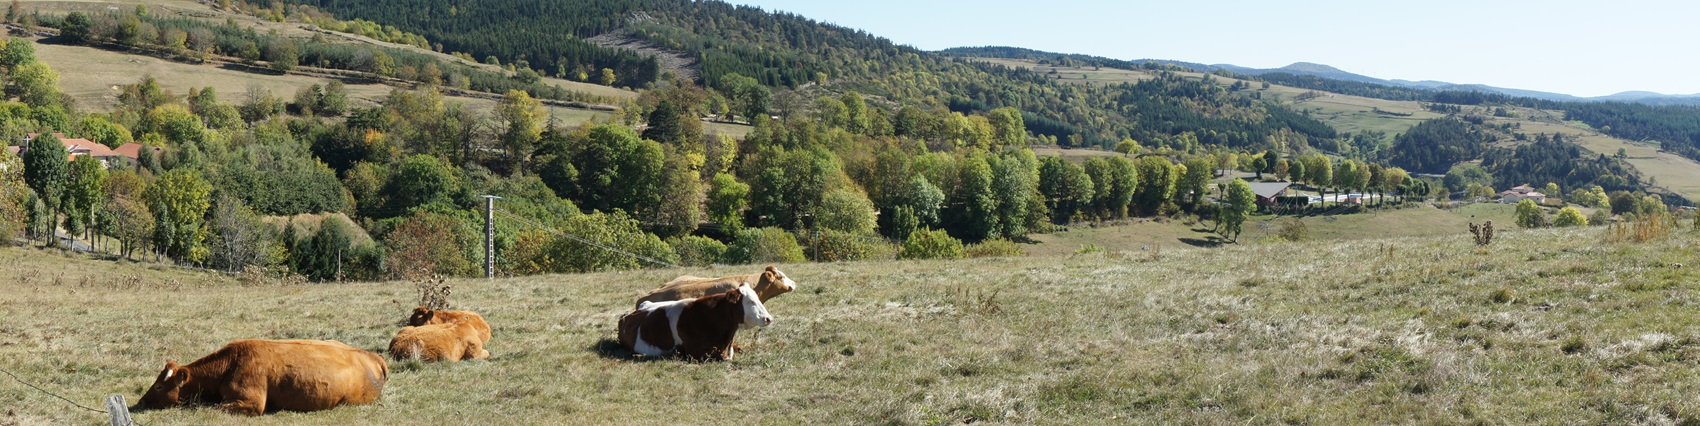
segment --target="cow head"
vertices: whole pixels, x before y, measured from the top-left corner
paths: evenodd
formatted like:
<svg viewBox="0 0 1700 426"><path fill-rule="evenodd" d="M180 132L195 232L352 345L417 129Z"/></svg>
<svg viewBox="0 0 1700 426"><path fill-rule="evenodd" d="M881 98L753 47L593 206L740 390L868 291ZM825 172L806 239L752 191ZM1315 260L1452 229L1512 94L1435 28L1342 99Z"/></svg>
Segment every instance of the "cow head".
<svg viewBox="0 0 1700 426"><path fill-rule="evenodd" d="M770 299L773 297L795 290L797 284L785 274L772 265L768 265L763 273L758 284L765 299ZM767 285L759 285L764 283Z"/></svg>
<svg viewBox="0 0 1700 426"><path fill-rule="evenodd" d="M181 404L183 387L189 381L190 375L188 369L168 361L156 380L139 400L135 410L155 409L173 407Z"/></svg>
<svg viewBox="0 0 1700 426"><path fill-rule="evenodd" d="M435 311L423 306L419 306L413 311L407 322L408 326L420 326L430 324L430 321L435 317Z"/></svg>
<svg viewBox="0 0 1700 426"><path fill-rule="evenodd" d="M767 311L755 291L750 287L740 284L737 288L728 292L726 300L730 303L739 304L743 310L743 325L748 326L764 327L770 325L774 319L771 314Z"/></svg>

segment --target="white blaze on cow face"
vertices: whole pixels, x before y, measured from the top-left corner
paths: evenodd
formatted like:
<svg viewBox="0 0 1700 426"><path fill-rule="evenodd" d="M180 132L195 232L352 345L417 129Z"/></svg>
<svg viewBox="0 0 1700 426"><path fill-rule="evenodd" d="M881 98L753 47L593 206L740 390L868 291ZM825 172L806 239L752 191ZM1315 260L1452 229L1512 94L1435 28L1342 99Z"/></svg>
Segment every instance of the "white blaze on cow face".
<svg viewBox="0 0 1700 426"><path fill-rule="evenodd" d="M784 273L776 268L773 270L780 279L779 283L786 292L793 291L796 289L796 283Z"/></svg>
<svg viewBox="0 0 1700 426"><path fill-rule="evenodd" d="M746 286L740 286L738 290L742 296L742 305L744 312L744 321L743 325L748 326L764 327L770 325L773 321L773 317L768 312L753 289Z"/></svg>

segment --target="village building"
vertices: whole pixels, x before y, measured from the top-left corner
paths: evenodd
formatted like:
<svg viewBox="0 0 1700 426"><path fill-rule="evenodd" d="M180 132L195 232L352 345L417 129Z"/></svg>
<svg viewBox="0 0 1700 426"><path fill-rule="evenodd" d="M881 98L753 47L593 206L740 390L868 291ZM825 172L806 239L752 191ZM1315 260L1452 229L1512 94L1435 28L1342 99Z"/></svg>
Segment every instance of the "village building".
<svg viewBox="0 0 1700 426"><path fill-rule="evenodd" d="M133 164L138 158L143 145L138 143L127 143L115 149L87 139L66 137L63 133L53 133L65 148L68 154L68 160L74 161L78 156L88 156L99 160L104 168L111 168L119 164ZM31 133L24 139L25 145L9 147L13 154L21 156L27 149L29 141L37 137L39 133ZM159 153L160 148L154 146L155 154Z"/></svg>
<svg viewBox="0 0 1700 426"><path fill-rule="evenodd" d="M1278 197L1289 195L1290 182L1256 182L1249 184L1256 195L1256 202L1258 206L1263 207L1274 205Z"/></svg>
<svg viewBox="0 0 1700 426"><path fill-rule="evenodd" d="M1538 204L1545 201L1547 195L1536 191L1536 190L1528 185L1523 185L1506 190L1500 193L1500 203L1514 204L1526 199L1531 200Z"/></svg>

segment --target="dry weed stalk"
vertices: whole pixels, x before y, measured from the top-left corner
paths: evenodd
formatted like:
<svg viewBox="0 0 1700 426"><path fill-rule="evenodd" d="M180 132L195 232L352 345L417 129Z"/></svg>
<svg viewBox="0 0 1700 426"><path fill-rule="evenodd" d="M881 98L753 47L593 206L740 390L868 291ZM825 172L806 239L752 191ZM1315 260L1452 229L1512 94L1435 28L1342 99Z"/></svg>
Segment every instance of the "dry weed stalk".
<svg viewBox="0 0 1700 426"><path fill-rule="evenodd" d="M257 286L267 284L269 280L265 269L256 265L247 265L237 275L238 282L245 286Z"/></svg>
<svg viewBox="0 0 1700 426"><path fill-rule="evenodd" d="M1484 246L1491 244L1493 238L1494 232L1493 226L1491 220L1479 225L1472 222L1469 225L1469 230L1474 236L1474 240L1477 245Z"/></svg>
<svg viewBox="0 0 1700 426"><path fill-rule="evenodd" d="M446 310L449 306L447 301L452 291L452 286L446 283L447 279L434 277L433 278L423 279L415 281L415 286L420 293L419 307L420 305L432 310Z"/></svg>

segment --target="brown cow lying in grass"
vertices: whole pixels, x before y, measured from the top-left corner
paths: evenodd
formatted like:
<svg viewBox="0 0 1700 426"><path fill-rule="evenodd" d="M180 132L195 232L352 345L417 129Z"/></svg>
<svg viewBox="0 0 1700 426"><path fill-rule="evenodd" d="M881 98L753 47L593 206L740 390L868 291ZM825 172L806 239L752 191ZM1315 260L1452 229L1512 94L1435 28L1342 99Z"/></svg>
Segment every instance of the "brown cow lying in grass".
<svg viewBox="0 0 1700 426"><path fill-rule="evenodd" d="M477 331L480 345L487 344L492 336L491 328L482 316L474 312L465 310L455 311L433 310L420 305L412 313L407 324L414 327L435 324L458 323L464 323L469 325Z"/></svg>
<svg viewBox="0 0 1700 426"><path fill-rule="evenodd" d="M215 404L227 412L252 416L279 410L312 411L329 409L342 404L368 404L378 399L387 380L387 362L378 354L354 348L337 341L299 340L237 340L229 343L222 348L189 364L180 366L170 361L138 403L134 410L158 409L197 403Z"/></svg>
<svg viewBox="0 0 1700 426"><path fill-rule="evenodd" d="M792 291L796 288L796 283L771 264L760 274L743 275L714 278L706 278L691 276L681 276L667 283L638 300L639 307L646 302L663 302L702 297L707 295L724 293L741 285L751 287L764 303L776 296Z"/></svg>
<svg viewBox="0 0 1700 426"><path fill-rule="evenodd" d="M465 322L448 323L403 327L390 342L389 350L392 357L397 360L417 359L426 362L448 361L452 362L468 359L481 359L490 357L490 353L485 349L478 330L470 324Z"/></svg>
<svg viewBox="0 0 1700 426"><path fill-rule="evenodd" d="M618 336L623 346L637 354L659 356L675 353L690 359L709 359L730 360L734 355L733 342L736 333L741 326L765 327L773 322L773 317L768 313L753 289L740 285L726 292L704 297L657 303L644 301L636 311L621 318L618 325Z"/></svg>

